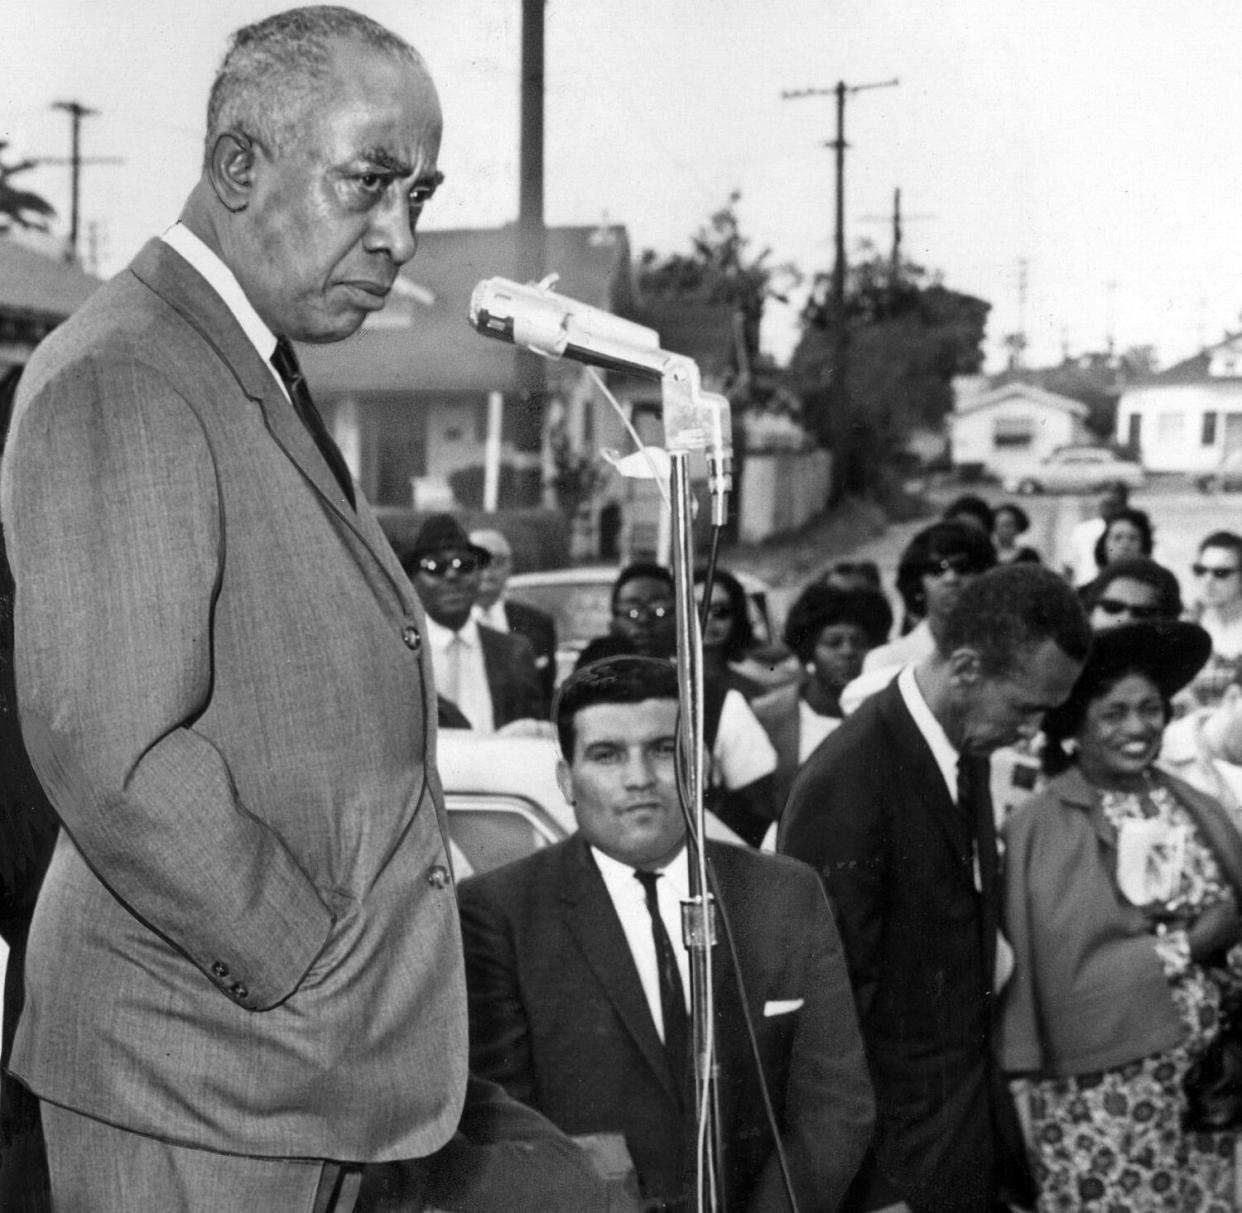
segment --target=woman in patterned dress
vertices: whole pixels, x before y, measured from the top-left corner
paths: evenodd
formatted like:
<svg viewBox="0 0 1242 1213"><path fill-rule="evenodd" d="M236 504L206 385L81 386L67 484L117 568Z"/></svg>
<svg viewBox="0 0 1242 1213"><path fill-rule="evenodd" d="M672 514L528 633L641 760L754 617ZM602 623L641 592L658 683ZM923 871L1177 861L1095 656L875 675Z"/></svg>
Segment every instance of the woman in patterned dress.
<svg viewBox="0 0 1242 1213"><path fill-rule="evenodd" d="M1228 1213L1235 1205L1234 1134L1184 1132L1182 1079L1217 1027L1222 994L1235 984L1226 955L1242 937L1237 901L1242 884L1242 838L1218 804L1155 766L1171 699L1207 660L1211 640L1196 624L1165 621L1129 624L1101 633L1068 701L1045 718L1047 786L1006 824L1006 930L1016 964L1002 1001L1002 1064L1013 1080L1040 1192L1039 1211L1098 1210L1102 1213Z"/></svg>

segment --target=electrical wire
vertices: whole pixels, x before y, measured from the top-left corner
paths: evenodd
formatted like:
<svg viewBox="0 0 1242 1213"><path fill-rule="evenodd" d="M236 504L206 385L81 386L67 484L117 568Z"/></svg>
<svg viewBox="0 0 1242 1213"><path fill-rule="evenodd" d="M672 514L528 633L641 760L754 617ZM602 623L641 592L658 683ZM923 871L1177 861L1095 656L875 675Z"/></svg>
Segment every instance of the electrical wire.
<svg viewBox="0 0 1242 1213"><path fill-rule="evenodd" d="M648 447L642 440L625 411L605 383L595 367L588 365L586 370L593 381L617 414L633 441L637 450L643 455L655 481L666 509L671 509L671 500L667 477L662 474Z"/></svg>
<svg viewBox="0 0 1242 1213"><path fill-rule="evenodd" d="M734 981L738 994L752 1059L783 1180L793 1213L798 1213L799 1206L775 1111L761 1061L759 1046L730 917L710 857L704 857L710 889L700 891L703 898L702 926L706 942L711 939L707 897L709 893L714 900L723 934L728 947ZM705 1175L710 1169L703 1165L706 1155L710 1085L704 1081L696 1122L696 1183L700 1208L715 1208L715 1174ZM684 741L684 722L679 714L675 767L680 806L690 842L694 848L706 848L706 838L697 834L694 816L690 809L690 792ZM712 527L700 628L705 625L718 553L721 528ZM715 1059L715 1018L707 1024L706 1063L710 1069ZM705 1183L711 1183L713 1203L705 1204Z"/></svg>

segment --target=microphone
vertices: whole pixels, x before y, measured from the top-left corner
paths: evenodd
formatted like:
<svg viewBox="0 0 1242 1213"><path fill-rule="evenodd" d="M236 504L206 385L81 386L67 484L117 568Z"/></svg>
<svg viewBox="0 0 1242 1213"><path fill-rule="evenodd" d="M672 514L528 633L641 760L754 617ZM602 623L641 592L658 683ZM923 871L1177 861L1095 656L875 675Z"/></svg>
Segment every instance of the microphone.
<svg viewBox="0 0 1242 1213"><path fill-rule="evenodd" d="M560 295L548 288L557 278L553 275L539 284L521 284L499 277L479 281L472 294L469 309L470 323L483 335L516 344L542 356L555 359L566 358L605 369L622 371L660 380L670 355L659 348L659 336L654 330Z"/></svg>
<svg viewBox="0 0 1242 1213"><path fill-rule="evenodd" d="M724 396L702 391L699 370L693 359L660 348L658 332L550 290L558 276L552 275L539 284L521 284L499 276L479 281L471 295L468 321L480 334L517 345L551 359L568 358L585 364L661 381L665 438L668 450L705 451L714 525L722 526L727 518L727 495L732 487L732 451L730 405Z"/></svg>

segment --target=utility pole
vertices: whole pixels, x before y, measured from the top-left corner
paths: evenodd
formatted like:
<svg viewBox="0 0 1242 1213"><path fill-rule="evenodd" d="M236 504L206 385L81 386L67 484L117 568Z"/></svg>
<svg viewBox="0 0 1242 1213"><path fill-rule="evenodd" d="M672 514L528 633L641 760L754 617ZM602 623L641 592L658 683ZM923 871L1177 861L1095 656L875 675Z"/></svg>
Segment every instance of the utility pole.
<svg viewBox="0 0 1242 1213"><path fill-rule="evenodd" d="M894 192L892 215L870 214L860 217L867 222L882 222L891 224L892 239L890 258L890 287L895 291L901 281L901 251L904 233L903 222L915 220L923 220L935 218L932 214L905 215L902 211L901 187L895 187Z"/></svg>
<svg viewBox="0 0 1242 1213"><path fill-rule="evenodd" d="M1116 280L1110 279L1103 283L1106 293L1105 350L1107 360L1111 363L1115 350L1115 317L1114 310L1115 296L1118 285Z"/></svg>
<svg viewBox="0 0 1242 1213"><path fill-rule="evenodd" d="M77 101L59 101L53 103L52 108L61 109L69 113L71 122L71 151L69 159L42 157L35 158L35 162L40 164L69 165L71 170L71 215L69 240L65 258L69 262L76 262L80 222L80 178L82 165L88 164L121 163L121 159L116 157L83 158L81 154L81 122L84 117L96 115L98 111L87 107Z"/></svg>
<svg viewBox="0 0 1242 1213"><path fill-rule="evenodd" d="M540 280L547 271L547 244L544 209L545 0L522 0L522 30L519 163L519 207L517 227L517 280L523 282ZM523 356L516 358L518 385L521 399L516 421L515 443L520 450L540 450L547 389L546 363L542 358Z"/></svg>
<svg viewBox="0 0 1242 1213"><path fill-rule="evenodd" d="M845 106L847 96L863 91L896 86L900 81L896 78L887 81L851 86L840 80L833 89L815 88L782 91L782 99L793 99L836 95L837 131L835 140L824 145L835 149L836 172L835 225L835 256L832 283L832 309L835 353L833 397L839 409L847 404L846 372L848 355L848 331L845 306L845 292L847 272L844 212L845 184L845 152L848 146L845 136Z"/></svg>

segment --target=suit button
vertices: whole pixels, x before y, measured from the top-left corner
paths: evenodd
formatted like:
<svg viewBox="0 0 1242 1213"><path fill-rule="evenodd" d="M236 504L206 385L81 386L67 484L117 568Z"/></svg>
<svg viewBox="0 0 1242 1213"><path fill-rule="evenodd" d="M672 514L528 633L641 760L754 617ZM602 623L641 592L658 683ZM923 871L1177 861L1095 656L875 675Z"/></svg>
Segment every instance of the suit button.
<svg viewBox="0 0 1242 1213"><path fill-rule="evenodd" d="M243 984L239 983L235 983L230 987L230 991L238 1001L244 1001L248 996L248 988Z"/></svg>
<svg viewBox="0 0 1242 1213"><path fill-rule="evenodd" d="M421 636L417 628L412 625L407 625L402 630L402 639L405 645L413 652L418 652L421 647Z"/></svg>
<svg viewBox="0 0 1242 1213"><path fill-rule="evenodd" d="M444 865L437 864L432 867L428 874L427 881L430 886L434 888L441 889L448 887L450 883L450 877L448 869Z"/></svg>
<svg viewBox="0 0 1242 1213"><path fill-rule="evenodd" d="M211 973L216 977L222 979L229 976L229 968L222 962L218 960L211 965Z"/></svg>

